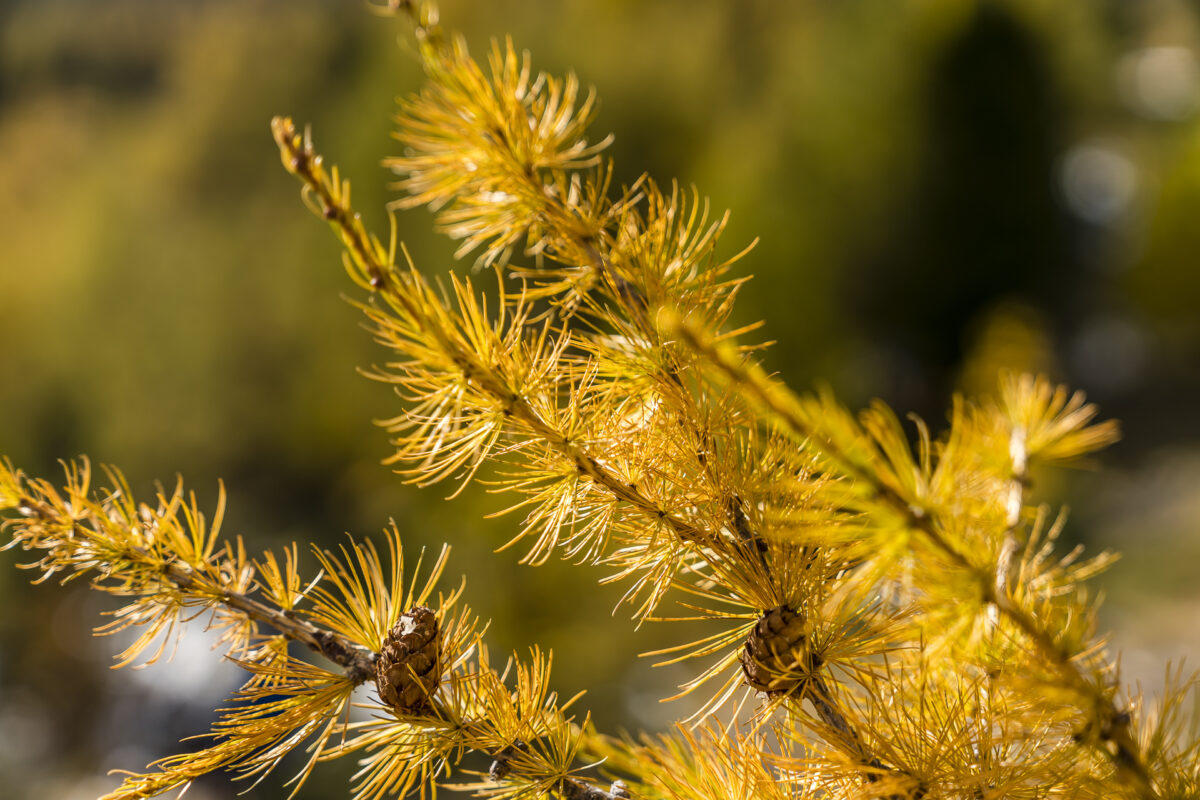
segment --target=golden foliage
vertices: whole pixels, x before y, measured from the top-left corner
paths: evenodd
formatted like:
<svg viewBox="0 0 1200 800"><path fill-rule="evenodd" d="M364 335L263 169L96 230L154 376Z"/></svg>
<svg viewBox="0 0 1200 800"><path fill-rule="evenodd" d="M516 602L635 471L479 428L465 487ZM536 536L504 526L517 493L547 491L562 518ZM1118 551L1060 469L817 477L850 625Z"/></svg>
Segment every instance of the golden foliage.
<svg viewBox="0 0 1200 800"><path fill-rule="evenodd" d="M129 777L113 798L149 797L218 768L261 780L290 750L308 748L297 788L318 761L355 755L354 800L433 792L438 783L499 798L916 798L1189 797L1200 793L1200 747L1178 711L1186 683L1177 679L1156 716L1119 690L1115 666L1095 628L1097 600L1084 584L1112 560L1055 549L1064 520L1030 498L1031 468L1077 461L1115 440L1118 431L1078 395L1036 376L1006 376L997 399L955 400L948 431L936 438L919 419L910 430L881 402L855 415L827 392L802 397L765 372L729 319L741 280L717 251L726 216L714 218L696 190L662 189L647 177L614 194L603 139L587 138L596 100L575 79L538 74L510 42L493 45L487 70L471 58L462 39L441 31L433 4L399 0L389 6L412 20L429 85L403 102L399 119L401 207L430 206L443 229L496 274L498 289L491 301L467 277L427 280L392 238L384 247L350 205L350 186L288 118L271 125L285 167L302 182L304 199L342 241L347 274L369 295L358 303L388 360L369 375L394 387L405 406L383 424L396 448L389 462L416 485L482 479L523 516L507 546L522 543L531 566L554 556L607 566L639 621L662 618L666 597L718 629L702 639L660 653L675 662L706 658L681 693L713 686L692 727L634 741L601 736L551 690L550 655L539 650L495 668L476 619L453 592L436 591L447 553L408 575L398 528L388 528L386 559L369 541L315 554L323 570L309 582L298 573L296 547L250 559L240 539L219 540L220 506L211 525L181 488L140 505L114 470L107 489L93 493L88 463L69 465L62 492L5 464L0 473L0 504L13 545L37 552L41 578L88 574L96 588L131 599L102 631L139 627L144 633L119 659L129 664L189 615L207 612L249 680L213 727L213 746L157 763L157 772ZM372 707L374 719L346 717L354 687L376 680L375 662L398 618L425 605L436 615L437 670L418 675L428 703ZM450 782L470 751L493 760L489 772ZM287 653L288 641L301 642L338 668L320 667ZM580 773L589 758L618 779L607 791ZM734 708L750 712L720 729L714 719Z"/></svg>

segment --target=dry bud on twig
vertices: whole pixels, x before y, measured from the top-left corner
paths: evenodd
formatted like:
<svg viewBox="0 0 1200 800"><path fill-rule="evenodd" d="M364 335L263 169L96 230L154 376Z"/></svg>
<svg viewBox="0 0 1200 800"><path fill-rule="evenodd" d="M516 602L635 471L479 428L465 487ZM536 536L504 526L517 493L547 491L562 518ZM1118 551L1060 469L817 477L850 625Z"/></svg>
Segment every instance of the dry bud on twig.
<svg viewBox="0 0 1200 800"><path fill-rule="evenodd" d="M425 606L417 606L402 615L387 637L376 665L376 681L380 698L399 715L416 715L427 709L441 677L438 622L435 613Z"/></svg>
<svg viewBox="0 0 1200 800"><path fill-rule="evenodd" d="M808 631L805 616L784 605L765 611L747 638L740 660L747 683L756 690L773 694L785 694L795 689L818 665L808 646Z"/></svg>

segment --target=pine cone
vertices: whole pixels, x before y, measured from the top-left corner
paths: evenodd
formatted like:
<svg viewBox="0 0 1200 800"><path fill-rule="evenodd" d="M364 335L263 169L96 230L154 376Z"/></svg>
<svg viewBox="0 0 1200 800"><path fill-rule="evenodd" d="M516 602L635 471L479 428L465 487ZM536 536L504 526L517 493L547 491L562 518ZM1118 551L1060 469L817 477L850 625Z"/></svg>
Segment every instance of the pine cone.
<svg viewBox="0 0 1200 800"><path fill-rule="evenodd" d="M819 664L819 660L809 651L805 617L784 604L763 613L747 638L740 660L747 683L756 690L773 694L786 694L796 688Z"/></svg>
<svg viewBox="0 0 1200 800"><path fill-rule="evenodd" d="M404 613L388 635L376 663L376 681L379 698L399 715L418 715L428 708L429 700L439 684L441 675L439 631L436 615L429 608L417 606Z"/></svg>

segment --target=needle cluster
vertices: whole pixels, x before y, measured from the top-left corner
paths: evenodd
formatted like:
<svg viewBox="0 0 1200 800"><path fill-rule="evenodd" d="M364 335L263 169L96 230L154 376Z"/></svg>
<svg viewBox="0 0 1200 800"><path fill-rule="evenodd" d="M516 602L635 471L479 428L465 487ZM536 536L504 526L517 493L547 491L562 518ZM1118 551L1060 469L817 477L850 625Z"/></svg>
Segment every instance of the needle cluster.
<svg viewBox="0 0 1200 800"><path fill-rule="evenodd" d="M349 183L317 153L310 134L281 117L271 126L285 168L300 180L304 200L342 242L346 272L364 293L356 302L388 357L369 376L394 387L403 407L383 424L396 448L389 462L413 484L485 480L518 518L511 541L531 566L555 556L606 567L637 621L664 620L668 600L718 628L701 640L659 653L665 661L697 664L681 692L701 694L701 711L670 732L624 738L601 734L550 689L550 657L539 650L496 667L459 592L436 590L446 552L427 570L406 571L401 534L394 524L386 531L387 558L368 542L316 553L323 570L311 580L299 575L295 548L251 558L240 538L224 541L181 488L139 505L115 469L97 492L86 462L69 465L64 488L0 467L0 503L10 544L35 553L40 578L86 576L95 588L130 600L100 632L136 627L143 633L120 660L133 663L185 617L206 613L249 680L214 724L209 747L161 761L146 775L131 775L109 799L149 798L217 769L260 779L297 747L309 753L296 787L319 761L351 755L360 761L351 796L370 800L447 786L503 798L922 798L1200 798L1200 746L1179 708L1193 682L1176 673L1157 709L1126 693L1095 623L1098 600L1085 583L1113 560L1056 547L1065 519L1032 496L1037 472L1086 457L1118 436L1082 396L1034 375L1004 375L995 398L955 399L947 431L935 437L919 419L910 430L882 403L853 414L828 393L798 395L758 365L752 326L732 330L731 313L741 281L718 250L725 223L694 190L661 187L648 177L615 190L604 138L588 138L596 97L574 78L539 74L511 42L494 43L485 65L474 60L462 38L442 30L433 4L398 0L388 9L411 23L428 83L401 104L396 208L424 206L499 287L490 299L466 276L430 281L396 242L374 237L351 204ZM356 688L367 684L381 700L365 723L346 716ZM459 782L453 773L469 752L482 753L492 766ZM305 644L320 660L300 659L289 643Z"/></svg>

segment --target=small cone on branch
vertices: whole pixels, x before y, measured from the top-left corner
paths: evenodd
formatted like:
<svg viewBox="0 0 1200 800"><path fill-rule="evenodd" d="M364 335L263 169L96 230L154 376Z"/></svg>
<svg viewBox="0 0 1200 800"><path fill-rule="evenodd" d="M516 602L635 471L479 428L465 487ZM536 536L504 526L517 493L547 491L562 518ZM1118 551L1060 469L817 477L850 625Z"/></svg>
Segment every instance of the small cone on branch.
<svg viewBox="0 0 1200 800"><path fill-rule="evenodd" d="M430 698L439 684L441 675L439 630L436 615L429 608L417 606L404 613L389 633L376 662L376 682L380 699L399 715L415 715L427 710Z"/></svg>
<svg viewBox="0 0 1200 800"><path fill-rule="evenodd" d="M804 616L784 604L763 613L748 636L740 660L747 683L756 690L773 694L786 694L794 689L819 665L809 646L807 625Z"/></svg>

